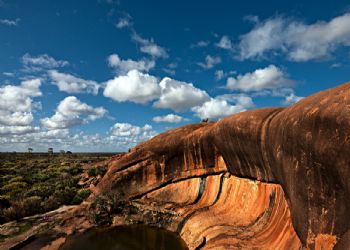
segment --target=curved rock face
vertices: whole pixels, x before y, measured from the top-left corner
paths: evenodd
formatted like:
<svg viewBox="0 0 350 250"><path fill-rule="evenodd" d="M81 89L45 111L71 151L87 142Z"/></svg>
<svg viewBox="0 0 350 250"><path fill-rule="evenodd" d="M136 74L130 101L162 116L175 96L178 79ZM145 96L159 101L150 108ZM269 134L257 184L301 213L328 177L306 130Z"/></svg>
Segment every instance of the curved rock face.
<svg viewBox="0 0 350 250"><path fill-rule="evenodd" d="M138 209L138 219L145 223L155 224L180 233L191 249L202 248L228 249L243 248L274 249L299 249L301 245L313 249L347 249L350 243L350 82L335 88L321 92L307 98L288 108L269 108L250 111L231 116L214 123L203 123L186 126L163 133L148 141L139 145L123 157L111 161L109 170L97 188L96 195L107 192L118 195Z"/></svg>

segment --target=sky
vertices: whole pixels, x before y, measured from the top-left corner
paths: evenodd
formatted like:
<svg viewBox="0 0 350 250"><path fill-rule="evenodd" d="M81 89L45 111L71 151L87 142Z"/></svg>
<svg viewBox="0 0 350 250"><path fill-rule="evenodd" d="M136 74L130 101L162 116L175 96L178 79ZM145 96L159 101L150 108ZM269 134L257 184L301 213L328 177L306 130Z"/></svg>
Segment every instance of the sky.
<svg viewBox="0 0 350 250"><path fill-rule="evenodd" d="M125 151L139 143L167 130L206 119L216 121L226 116L252 109L275 106L288 106L312 94L350 81L350 5L348 1L302 1L298 0L288 1L226 1L222 0L210 1L180 0L176 1L144 0L0 0L0 151L26 151L30 147L36 152L46 151L51 146L55 151L68 150L75 152L116 152Z"/></svg>

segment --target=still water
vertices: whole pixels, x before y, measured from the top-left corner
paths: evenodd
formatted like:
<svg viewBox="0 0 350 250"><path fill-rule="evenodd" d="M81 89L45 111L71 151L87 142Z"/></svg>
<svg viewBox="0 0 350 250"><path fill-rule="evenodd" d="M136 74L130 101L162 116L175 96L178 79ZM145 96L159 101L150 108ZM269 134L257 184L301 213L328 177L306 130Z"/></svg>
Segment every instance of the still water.
<svg viewBox="0 0 350 250"><path fill-rule="evenodd" d="M132 226L124 226L106 229L94 229L79 235L73 236L67 239L66 243L62 246L61 250L76 250L80 249L85 250L183 250L188 249L184 241L176 234L166 230L142 225L134 225Z"/></svg>

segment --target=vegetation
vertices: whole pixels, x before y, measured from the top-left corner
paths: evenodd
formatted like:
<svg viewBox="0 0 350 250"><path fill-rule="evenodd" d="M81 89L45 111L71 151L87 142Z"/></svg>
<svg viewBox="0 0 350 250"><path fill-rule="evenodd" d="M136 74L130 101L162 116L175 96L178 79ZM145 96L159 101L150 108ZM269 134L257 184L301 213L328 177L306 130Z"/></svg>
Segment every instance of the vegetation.
<svg viewBox="0 0 350 250"><path fill-rule="evenodd" d="M0 153L0 224L12 220L17 220L21 218L56 209L62 205L66 205L79 204L90 195L91 191L88 188L90 184L86 185L82 185L79 181L85 178L95 179L99 176L103 176L107 169L106 165L98 165L94 166L95 163L102 161L111 156L110 154L41 154L40 153Z"/></svg>

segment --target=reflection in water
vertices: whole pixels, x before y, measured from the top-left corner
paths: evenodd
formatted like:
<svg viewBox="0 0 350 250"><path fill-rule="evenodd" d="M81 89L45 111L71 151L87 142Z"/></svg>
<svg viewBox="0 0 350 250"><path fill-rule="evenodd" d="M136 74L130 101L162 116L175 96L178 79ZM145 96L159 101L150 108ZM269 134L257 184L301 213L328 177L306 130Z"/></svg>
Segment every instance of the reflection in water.
<svg viewBox="0 0 350 250"><path fill-rule="evenodd" d="M61 250L76 250L80 249L89 250L183 250L188 249L182 239L174 233L162 229L150 227L142 225L135 225L131 226L126 226L104 229L94 229L79 235L73 236L67 239L66 243L62 246Z"/></svg>

